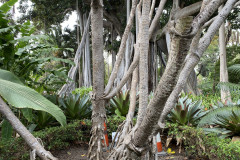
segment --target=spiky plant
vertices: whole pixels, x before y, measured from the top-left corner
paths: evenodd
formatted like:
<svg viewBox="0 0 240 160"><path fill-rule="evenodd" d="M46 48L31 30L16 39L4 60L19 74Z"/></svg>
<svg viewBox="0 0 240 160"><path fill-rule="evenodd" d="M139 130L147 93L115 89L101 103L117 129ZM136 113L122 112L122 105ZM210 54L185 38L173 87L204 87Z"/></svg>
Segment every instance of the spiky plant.
<svg viewBox="0 0 240 160"><path fill-rule="evenodd" d="M203 129L207 132L205 133L216 133L223 137L231 136L240 135L240 106L229 106L227 107L221 107L213 110L209 112L206 116L201 119L198 125L198 127L206 127ZM209 126L212 126L212 128L207 127Z"/></svg>
<svg viewBox="0 0 240 160"><path fill-rule="evenodd" d="M178 102L176 105L172 110L168 116L168 120L174 123L179 123L177 124L183 125L196 126L199 120L204 116L206 112L203 112L202 102L200 101L194 102L193 103L191 99L188 99L188 97L183 97L185 98L179 98Z"/></svg>
<svg viewBox="0 0 240 160"><path fill-rule="evenodd" d="M88 95L81 97L80 94L72 94L67 97L63 98L59 98L59 103L62 107L64 111L67 118L67 119L71 120L78 119L90 118L91 114L91 109L92 105L90 101L90 99Z"/></svg>
<svg viewBox="0 0 240 160"><path fill-rule="evenodd" d="M116 96L111 99L110 98L110 103L111 107L115 108L115 113L120 116L125 116L127 115L130 103L130 95L128 90L124 90L126 91L122 91L116 95Z"/></svg>

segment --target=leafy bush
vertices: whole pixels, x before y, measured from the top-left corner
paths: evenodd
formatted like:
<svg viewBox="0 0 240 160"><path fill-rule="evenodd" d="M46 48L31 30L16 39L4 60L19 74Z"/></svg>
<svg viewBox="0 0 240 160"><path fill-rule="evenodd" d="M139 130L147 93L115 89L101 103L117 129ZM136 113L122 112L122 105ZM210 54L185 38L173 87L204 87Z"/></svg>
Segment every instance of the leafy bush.
<svg viewBox="0 0 240 160"><path fill-rule="evenodd" d="M231 139L228 138L224 139L219 138L216 134L213 134L205 135L204 131L200 128L196 129L188 126L180 126L177 124L168 124L169 132L173 136L177 135L180 133L182 134L184 141L185 148L187 155L192 156L202 157L203 159L220 160L240 160L240 142L231 142Z"/></svg>
<svg viewBox="0 0 240 160"><path fill-rule="evenodd" d="M91 128L90 121L76 121L72 123L71 123L64 127L55 127L47 128L41 131L35 132L32 134L36 137L41 139L46 149L51 151L56 150L63 149L69 146L74 142L78 141L83 142L88 142L90 138L90 132ZM22 138L15 138L8 142L1 142L0 145L0 159L7 160L17 160L15 159L28 160L29 158L29 152L30 148L27 145Z"/></svg>
<svg viewBox="0 0 240 160"><path fill-rule="evenodd" d="M118 128L119 125L123 123L122 122L127 118L122 116L116 115L111 115L113 116L109 116L107 119L107 128L110 135L111 135L112 132L116 132Z"/></svg>
<svg viewBox="0 0 240 160"><path fill-rule="evenodd" d="M72 94L79 94L81 98L82 97L86 95L89 94L90 91L92 91L92 86L90 87L86 87L76 88L73 92L72 90Z"/></svg>
<svg viewBox="0 0 240 160"><path fill-rule="evenodd" d="M183 97L185 98L179 98L177 103L174 108L173 108L168 116L168 120L174 123L179 123L177 124L183 125L196 126L198 122L205 114L206 113L202 111L203 108L201 104L201 101L194 102L193 103L191 99L188 99L188 97Z"/></svg>

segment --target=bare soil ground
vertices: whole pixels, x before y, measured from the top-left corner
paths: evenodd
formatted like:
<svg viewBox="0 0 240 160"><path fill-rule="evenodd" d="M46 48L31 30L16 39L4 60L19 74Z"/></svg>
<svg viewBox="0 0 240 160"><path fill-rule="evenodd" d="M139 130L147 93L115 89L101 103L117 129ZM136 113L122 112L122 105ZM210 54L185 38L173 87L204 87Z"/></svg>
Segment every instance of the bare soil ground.
<svg viewBox="0 0 240 160"><path fill-rule="evenodd" d="M88 145L84 144L80 144L82 145L75 145L68 148L68 149L57 151L53 153L54 155L55 156L59 158L59 160L87 160L87 153ZM188 160L190 159L181 154L172 154L174 155L159 156L158 159L159 160ZM105 158L108 154L108 152L104 152Z"/></svg>

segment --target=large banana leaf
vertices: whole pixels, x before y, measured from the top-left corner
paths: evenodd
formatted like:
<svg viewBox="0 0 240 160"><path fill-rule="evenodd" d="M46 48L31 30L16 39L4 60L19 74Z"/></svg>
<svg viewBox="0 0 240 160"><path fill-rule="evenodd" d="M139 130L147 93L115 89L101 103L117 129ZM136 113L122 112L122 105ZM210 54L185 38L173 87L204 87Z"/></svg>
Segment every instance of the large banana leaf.
<svg viewBox="0 0 240 160"><path fill-rule="evenodd" d="M33 89L29 88L18 83L21 80L16 80L18 79L15 75L10 72L4 70L0 70L0 95L10 104L17 108L30 108L35 110L39 110L47 112L57 119L56 120L62 125L66 125L66 118L61 109L45 98Z"/></svg>
<svg viewBox="0 0 240 160"><path fill-rule="evenodd" d="M13 83L17 83L21 85L25 85L20 81L22 80L19 80L19 78L10 72L9 71L0 69L0 79L13 82Z"/></svg>

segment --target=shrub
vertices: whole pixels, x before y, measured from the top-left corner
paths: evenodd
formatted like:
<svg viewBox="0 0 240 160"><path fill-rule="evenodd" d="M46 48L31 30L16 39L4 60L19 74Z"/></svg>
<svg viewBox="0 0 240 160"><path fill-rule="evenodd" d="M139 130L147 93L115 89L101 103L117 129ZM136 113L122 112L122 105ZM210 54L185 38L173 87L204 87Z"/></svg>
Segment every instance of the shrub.
<svg viewBox="0 0 240 160"><path fill-rule="evenodd" d="M175 136L181 133L183 137L184 141L185 148L188 155L194 155L200 157L208 158L212 160L240 160L240 142L231 142L231 139L228 138L224 139L219 138L216 134L213 134L205 135L203 130L199 127L198 129L187 126L180 126L176 124L168 124L169 130L169 134L173 136Z"/></svg>
<svg viewBox="0 0 240 160"><path fill-rule="evenodd" d="M64 127L55 127L47 128L43 130L36 132L33 133L34 136L40 138L42 141L46 149L51 151L56 150L63 149L67 147L72 143L78 141L84 142L88 142L90 138L90 131L91 127L89 121L76 121L72 123L71 123ZM2 142L1 144L0 142L0 160L14 160L18 159L25 160L29 159L29 152L30 148L27 145L22 138L16 138L9 141L6 143Z"/></svg>

